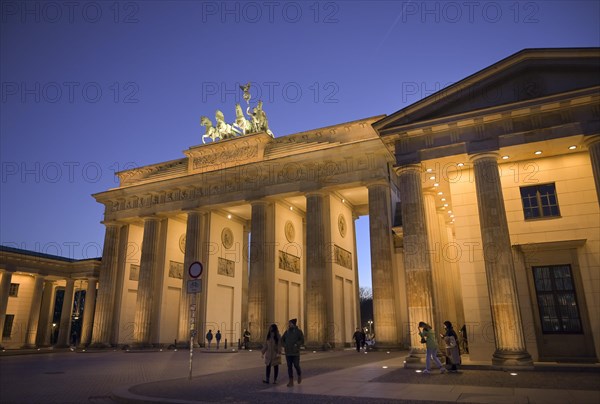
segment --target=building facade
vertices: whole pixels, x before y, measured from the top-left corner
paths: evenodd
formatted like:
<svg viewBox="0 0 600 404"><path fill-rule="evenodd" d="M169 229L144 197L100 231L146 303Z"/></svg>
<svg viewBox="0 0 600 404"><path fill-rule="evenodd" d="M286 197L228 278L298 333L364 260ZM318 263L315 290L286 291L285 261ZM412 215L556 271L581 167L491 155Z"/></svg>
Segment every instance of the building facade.
<svg viewBox="0 0 600 404"><path fill-rule="evenodd" d="M180 159L120 172L120 186L93 196L104 205L106 233L90 344L96 347L127 345L142 347L168 344L187 345L192 331L196 343L203 344L205 332L220 330L224 338L235 344L247 328L256 344L264 339L268 325L297 318L310 348L325 348L349 345L355 327L360 326L355 221L359 216L369 215L375 335L379 347L411 349L407 362L423 360L424 351L415 326L422 320L441 330L445 319L466 330L470 357L504 367L531 366L534 361L597 361L600 350L600 84L600 49L534 49L521 51L437 93L391 115L374 117L276 138L263 131L189 148ZM13 269L2 252L1 304ZM192 278L187 269L197 261L203 269L199 279ZM0 305L5 319L11 309Z"/></svg>

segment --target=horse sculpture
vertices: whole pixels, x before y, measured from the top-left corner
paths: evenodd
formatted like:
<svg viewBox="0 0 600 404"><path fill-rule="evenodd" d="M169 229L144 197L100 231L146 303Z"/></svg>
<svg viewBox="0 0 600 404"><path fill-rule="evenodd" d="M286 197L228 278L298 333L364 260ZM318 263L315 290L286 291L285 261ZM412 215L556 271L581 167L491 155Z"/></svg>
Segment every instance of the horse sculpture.
<svg viewBox="0 0 600 404"><path fill-rule="evenodd" d="M243 134L248 134L254 132L252 126L252 122L246 119L244 114L242 108L239 103L236 103L236 120L233 125Z"/></svg>
<svg viewBox="0 0 600 404"><path fill-rule="evenodd" d="M211 120L207 117L202 115L201 120L201 125L206 127L206 129L205 133L202 137L202 141L204 145L206 142L206 138L210 138L212 142L214 142L221 139L221 135L213 125Z"/></svg>
<svg viewBox="0 0 600 404"><path fill-rule="evenodd" d="M227 139L232 138L236 136L240 136L242 134L231 125L226 123L222 111L217 110L215 115L216 121L216 129L221 139Z"/></svg>

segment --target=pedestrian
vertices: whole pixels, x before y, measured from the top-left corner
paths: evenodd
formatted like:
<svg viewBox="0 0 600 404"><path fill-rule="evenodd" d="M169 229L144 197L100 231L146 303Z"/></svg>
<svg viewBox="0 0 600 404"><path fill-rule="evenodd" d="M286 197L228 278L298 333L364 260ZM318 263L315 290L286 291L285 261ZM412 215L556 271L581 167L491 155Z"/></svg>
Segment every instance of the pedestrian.
<svg viewBox="0 0 600 404"><path fill-rule="evenodd" d="M268 330L266 341L261 351L266 367L266 378L262 382L268 384L270 379L271 367L275 368L274 369L273 385L275 383L276 385L279 371L279 366L281 363L281 351L282 343L280 334L276 324L272 324Z"/></svg>
<svg viewBox="0 0 600 404"><path fill-rule="evenodd" d="M465 323L461 328L459 332L460 332L462 339L462 343L463 349L468 355L469 351L468 346L468 341L466 325Z"/></svg>
<svg viewBox="0 0 600 404"><path fill-rule="evenodd" d="M355 333L353 334L353 338L355 342L357 352L360 352L361 344L362 346L363 335L362 331L357 326Z"/></svg>
<svg viewBox="0 0 600 404"><path fill-rule="evenodd" d="M440 335L444 340L446 351L446 364L451 364L450 372L456 373L458 370L457 365L461 364L460 350L458 344L458 336L455 331L451 322L446 320L444 323L445 333Z"/></svg>
<svg viewBox="0 0 600 404"><path fill-rule="evenodd" d="M361 346L366 353L366 335L364 331L364 330L361 329Z"/></svg>
<svg viewBox="0 0 600 404"><path fill-rule="evenodd" d="M430 371L430 360L433 359L434 363L439 367L441 373L446 373L446 369L442 365L440 361L437 357L437 349L438 347L435 334L431 327L427 323L423 322L419 322L418 327L422 330L418 333L421 337L421 343L426 344L426 369L422 372L429 375Z"/></svg>
<svg viewBox="0 0 600 404"><path fill-rule="evenodd" d="M212 340L213 338L212 330L210 328L208 332L206 335L206 339L208 343L207 342L208 349L210 349Z"/></svg>
<svg viewBox="0 0 600 404"><path fill-rule="evenodd" d="M215 333L216 345L216 349L218 350L220 348L221 334L220 330L217 330L216 335Z"/></svg>
<svg viewBox="0 0 600 404"><path fill-rule="evenodd" d="M244 329L243 337L244 345L244 350L247 350L249 345L251 333L246 329Z"/></svg>
<svg viewBox="0 0 600 404"><path fill-rule="evenodd" d="M286 360L287 364L289 381L286 387L293 387L294 383L293 378L293 370L292 366L296 369L298 385L302 380L301 376L300 359L300 348L304 343L304 336L302 331L297 326L297 319L291 319L288 323L288 328L284 333L282 337L282 342L285 349Z"/></svg>

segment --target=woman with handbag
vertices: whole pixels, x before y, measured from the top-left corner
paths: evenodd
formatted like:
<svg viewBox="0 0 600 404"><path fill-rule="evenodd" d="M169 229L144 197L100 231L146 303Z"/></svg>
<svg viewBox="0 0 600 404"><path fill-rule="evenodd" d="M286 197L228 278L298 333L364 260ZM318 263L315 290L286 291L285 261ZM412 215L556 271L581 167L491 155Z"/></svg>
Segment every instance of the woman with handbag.
<svg viewBox="0 0 600 404"><path fill-rule="evenodd" d="M421 337L421 343L426 343L426 369L422 372L429 375L430 371L430 361L433 360L435 364L439 367L441 373L445 373L447 370L443 366L440 361L437 357L437 353L438 347L435 334L432 329L428 324L424 322L420 322L418 326L420 330L419 334Z"/></svg>
<svg viewBox="0 0 600 404"><path fill-rule="evenodd" d="M444 340L446 349L446 363L452 365L449 371L454 373L458 372L457 365L461 364L460 350L458 344L458 334L454 331L452 323L449 321L445 321L444 324L445 330L445 334L441 335Z"/></svg>
<svg viewBox="0 0 600 404"><path fill-rule="evenodd" d="M261 350L265 365L266 365L266 379L262 382L268 384L270 379L271 367L274 366L274 375L273 384L276 384L279 371L279 366L281 363L281 337L276 324L272 324L269 328L266 339L266 342Z"/></svg>

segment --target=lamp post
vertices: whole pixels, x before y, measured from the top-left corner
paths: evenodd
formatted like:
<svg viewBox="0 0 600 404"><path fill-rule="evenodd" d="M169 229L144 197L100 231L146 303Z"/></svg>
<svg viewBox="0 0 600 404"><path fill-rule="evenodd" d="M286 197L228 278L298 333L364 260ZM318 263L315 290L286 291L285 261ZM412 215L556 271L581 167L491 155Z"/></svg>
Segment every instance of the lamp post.
<svg viewBox="0 0 600 404"><path fill-rule="evenodd" d="M368 320L368 322L367 322L369 325L369 334L372 335L372 328L373 322L372 320Z"/></svg>
<svg viewBox="0 0 600 404"><path fill-rule="evenodd" d="M51 341L51 345L54 345L55 341L55 332L57 324L58 323L52 323L52 328Z"/></svg>

